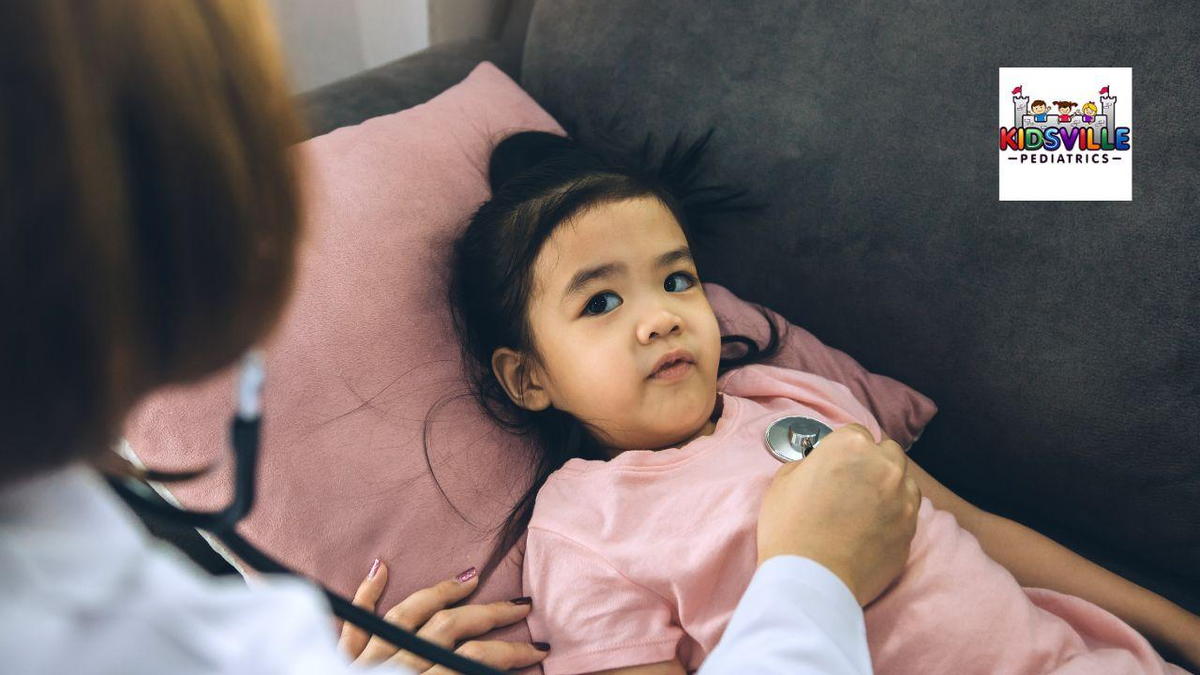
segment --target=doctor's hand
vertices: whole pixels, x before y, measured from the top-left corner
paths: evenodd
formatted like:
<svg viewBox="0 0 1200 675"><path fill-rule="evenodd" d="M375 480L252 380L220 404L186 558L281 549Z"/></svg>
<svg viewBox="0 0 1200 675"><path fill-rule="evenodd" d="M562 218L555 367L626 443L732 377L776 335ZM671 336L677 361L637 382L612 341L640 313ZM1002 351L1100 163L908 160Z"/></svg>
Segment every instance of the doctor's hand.
<svg viewBox="0 0 1200 675"><path fill-rule="evenodd" d="M878 445L866 427L851 423L832 432L803 460L782 465L765 494L758 523L758 564L775 555L796 555L813 559L833 572L847 585L862 607L870 603L890 585L905 567L922 495L907 468L907 457L896 442L885 437Z"/></svg>
<svg viewBox="0 0 1200 675"><path fill-rule="evenodd" d="M461 655L502 670L523 668L541 662L545 657L550 646L542 644L546 649L540 649L532 644L492 640L484 641L469 640L495 628L508 625L524 619L531 610L531 604L524 597L521 604L511 601L446 607L469 596L479 584L478 576L474 575L464 583L452 578L415 592L387 611L384 619L429 641L436 643ZM338 646L357 664L363 665L381 662L400 664L420 673L432 675L448 675L454 671L436 665L412 653L400 650L376 636L370 636L349 622L344 622ZM381 561L373 577L368 574L355 593L353 604L373 612L387 582L388 569Z"/></svg>

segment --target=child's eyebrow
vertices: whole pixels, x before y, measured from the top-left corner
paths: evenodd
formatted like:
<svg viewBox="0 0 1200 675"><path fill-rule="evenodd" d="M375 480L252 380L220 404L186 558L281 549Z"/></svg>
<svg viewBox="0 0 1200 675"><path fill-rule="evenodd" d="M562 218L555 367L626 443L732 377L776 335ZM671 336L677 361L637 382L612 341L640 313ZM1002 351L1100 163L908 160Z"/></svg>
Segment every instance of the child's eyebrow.
<svg viewBox="0 0 1200 675"><path fill-rule="evenodd" d="M618 272L623 272L627 270L627 264L619 262L610 262L579 270L572 278L565 288L563 296L563 302L575 295L581 293L589 283L595 280L606 278ZM655 262L655 267L665 267L684 260L695 262L688 246L682 246L658 256Z"/></svg>

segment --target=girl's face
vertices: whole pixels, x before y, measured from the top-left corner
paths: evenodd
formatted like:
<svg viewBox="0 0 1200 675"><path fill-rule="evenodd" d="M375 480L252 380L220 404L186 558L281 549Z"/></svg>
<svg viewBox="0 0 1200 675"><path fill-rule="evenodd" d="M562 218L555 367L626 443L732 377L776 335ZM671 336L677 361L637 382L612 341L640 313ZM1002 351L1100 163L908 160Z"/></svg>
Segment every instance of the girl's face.
<svg viewBox="0 0 1200 675"><path fill-rule="evenodd" d="M529 315L536 344L544 363L527 362L524 402L520 398L518 364L522 357L506 347L495 350L492 367L514 402L537 411L551 405L580 419L609 450L674 448L711 431L715 425L708 420L715 406L717 370L721 348L719 326L702 288L682 230L669 209L656 198L645 197L594 206L561 225L546 242L535 261ZM675 378L651 377L659 358L675 350L686 350L694 362Z"/></svg>

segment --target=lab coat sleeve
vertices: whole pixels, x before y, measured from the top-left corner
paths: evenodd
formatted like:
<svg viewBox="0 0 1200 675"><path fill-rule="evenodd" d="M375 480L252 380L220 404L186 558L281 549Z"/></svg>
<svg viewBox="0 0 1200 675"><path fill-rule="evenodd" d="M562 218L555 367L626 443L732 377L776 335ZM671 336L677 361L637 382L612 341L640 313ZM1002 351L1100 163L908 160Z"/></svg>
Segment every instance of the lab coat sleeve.
<svg viewBox="0 0 1200 675"><path fill-rule="evenodd" d="M698 671L698 675L721 675L737 673L808 675L866 675L872 672L862 611L848 587L828 569L810 559L797 556L775 556L763 563L754 575L720 641Z"/></svg>
<svg viewBox="0 0 1200 675"><path fill-rule="evenodd" d="M413 670L388 663L356 665L338 648L329 603L315 583L285 575L261 575L247 581L231 576L209 576L175 548L151 537L134 514L111 491L98 473L80 463L0 489L0 672L33 675L68 673L75 675L203 675L252 673L258 675L405 675Z"/></svg>
<svg viewBox="0 0 1200 675"><path fill-rule="evenodd" d="M260 673L274 675L405 675L414 671L396 664L354 665L338 647L330 607L321 592L308 581L284 575L261 576L240 587L225 578L183 578L189 570L159 571L158 578L178 577L171 593L133 592L140 603L134 610L113 616L107 630L115 633L121 625L127 641L133 634L141 637L135 651L143 657L145 666L121 668L115 661L112 668L99 668L85 672L164 673ZM121 650L108 650L108 655L119 660ZM106 652L98 644L92 654Z"/></svg>

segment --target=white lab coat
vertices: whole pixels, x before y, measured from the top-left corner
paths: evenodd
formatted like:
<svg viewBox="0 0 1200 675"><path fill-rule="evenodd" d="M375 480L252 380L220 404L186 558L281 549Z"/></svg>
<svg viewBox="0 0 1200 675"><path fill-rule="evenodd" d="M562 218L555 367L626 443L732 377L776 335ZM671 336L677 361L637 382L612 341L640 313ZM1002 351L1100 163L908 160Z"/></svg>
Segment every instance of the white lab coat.
<svg viewBox="0 0 1200 675"><path fill-rule="evenodd" d="M401 673L410 671L384 666L369 669L352 666L337 647L328 603L312 583L289 577L269 576L248 586L239 579L210 577L172 547L153 539L93 469L78 464L0 490L0 667L6 674L98 673L191 675L201 673ZM702 675L733 673L870 673L862 613L848 589L831 572L809 560L789 556L770 559L756 574L719 645L701 669Z"/></svg>

